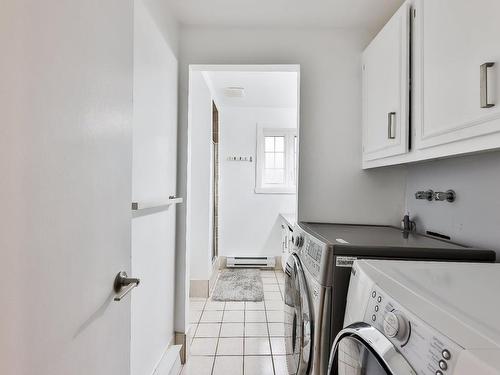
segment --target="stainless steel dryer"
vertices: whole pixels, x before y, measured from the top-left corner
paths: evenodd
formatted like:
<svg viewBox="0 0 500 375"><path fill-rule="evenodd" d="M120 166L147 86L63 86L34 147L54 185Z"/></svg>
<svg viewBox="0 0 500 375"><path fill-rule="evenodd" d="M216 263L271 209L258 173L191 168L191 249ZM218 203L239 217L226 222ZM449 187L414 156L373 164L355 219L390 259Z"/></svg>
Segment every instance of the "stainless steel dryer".
<svg viewBox="0 0 500 375"><path fill-rule="evenodd" d="M285 336L288 370L290 374L306 375L323 375L327 373L329 352L337 333L342 329L351 268L355 259L439 260L446 261L491 262L495 261L495 252L469 248L456 244L409 232L403 232L398 228L386 226L303 223L299 223L294 230L294 250L287 262L285 273Z"/></svg>

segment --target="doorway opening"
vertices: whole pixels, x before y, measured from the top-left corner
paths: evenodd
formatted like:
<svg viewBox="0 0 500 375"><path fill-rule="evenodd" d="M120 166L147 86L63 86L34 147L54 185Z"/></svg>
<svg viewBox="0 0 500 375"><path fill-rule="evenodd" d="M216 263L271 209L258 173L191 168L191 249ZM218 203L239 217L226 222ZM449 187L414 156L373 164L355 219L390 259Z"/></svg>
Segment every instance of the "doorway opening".
<svg viewBox="0 0 500 375"><path fill-rule="evenodd" d="M207 352L211 342L233 341L236 348L250 336L256 335L280 345L280 333L273 339L270 332L281 332L283 311L284 277L281 260L287 257L288 241L283 239L283 220L296 217L299 149L299 123L300 67L296 65L191 65L189 71L187 203L186 228L186 245L188 264L189 297L185 304L189 311L189 332L192 358ZM251 301L243 291L239 297L232 287L218 287L229 279L224 276L232 265L242 268L253 266L241 279L257 280L261 290L261 300ZM283 364L270 357L265 358L275 369ZM245 362L244 353L237 352L235 361ZM211 349L210 356L216 356L217 349L225 346L220 344ZM258 290L249 294L253 298L260 295ZM232 294L231 300L227 299L225 294Z"/></svg>

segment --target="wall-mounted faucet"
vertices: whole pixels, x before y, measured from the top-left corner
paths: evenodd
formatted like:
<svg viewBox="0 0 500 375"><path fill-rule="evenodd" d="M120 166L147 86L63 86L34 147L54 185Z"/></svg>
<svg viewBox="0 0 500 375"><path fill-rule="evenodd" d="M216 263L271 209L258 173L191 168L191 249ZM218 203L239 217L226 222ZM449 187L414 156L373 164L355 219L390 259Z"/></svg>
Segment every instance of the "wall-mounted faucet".
<svg viewBox="0 0 500 375"><path fill-rule="evenodd" d="M456 198L456 193L452 190L448 190L445 192L435 192L434 195L434 200L437 201L441 201L454 202Z"/></svg>
<svg viewBox="0 0 500 375"><path fill-rule="evenodd" d="M434 200L433 199L434 193L432 190L429 190L425 191L417 191L415 194L415 198L418 199L422 200L424 199L430 201Z"/></svg>
<svg viewBox="0 0 500 375"><path fill-rule="evenodd" d="M456 199L456 195L455 191L452 190L448 190L444 192L433 192L435 191L428 189L430 190L422 191L417 191L415 194L415 198L418 199L432 201L432 200L439 201L446 201L451 203L455 201Z"/></svg>

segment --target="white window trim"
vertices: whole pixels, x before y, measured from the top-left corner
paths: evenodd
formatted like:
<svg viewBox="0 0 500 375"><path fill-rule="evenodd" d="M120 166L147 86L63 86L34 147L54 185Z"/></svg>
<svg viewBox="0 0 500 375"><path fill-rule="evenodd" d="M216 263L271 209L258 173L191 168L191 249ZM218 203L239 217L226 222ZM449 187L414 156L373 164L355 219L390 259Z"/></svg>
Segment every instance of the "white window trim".
<svg viewBox="0 0 500 375"><path fill-rule="evenodd" d="M295 164L293 159L294 155L294 139L297 135L297 131L296 128L282 127L264 124L257 124L257 143L256 166L256 179L255 194L296 194L297 188L294 180L293 167ZM285 170L286 184L277 186L273 185L263 185L262 178L265 160L264 155L264 136L282 136L285 135ZM298 173L296 170L295 175Z"/></svg>

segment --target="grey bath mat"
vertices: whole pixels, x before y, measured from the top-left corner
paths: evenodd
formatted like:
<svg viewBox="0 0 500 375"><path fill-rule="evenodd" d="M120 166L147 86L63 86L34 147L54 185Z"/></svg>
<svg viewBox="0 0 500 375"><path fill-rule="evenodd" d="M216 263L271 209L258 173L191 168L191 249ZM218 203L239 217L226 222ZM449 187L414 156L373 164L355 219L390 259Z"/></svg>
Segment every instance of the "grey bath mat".
<svg viewBox="0 0 500 375"><path fill-rule="evenodd" d="M253 301L258 302L262 301L264 296L263 289L262 280L260 276L260 271L256 269L224 269L219 276L212 296L212 300L221 301Z"/></svg>

